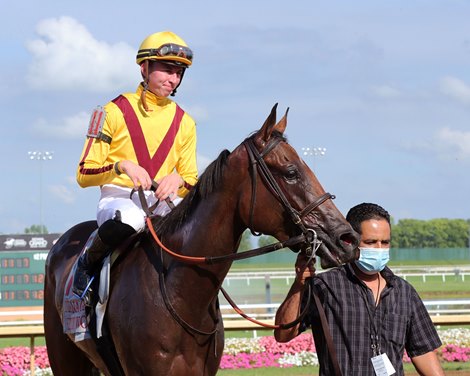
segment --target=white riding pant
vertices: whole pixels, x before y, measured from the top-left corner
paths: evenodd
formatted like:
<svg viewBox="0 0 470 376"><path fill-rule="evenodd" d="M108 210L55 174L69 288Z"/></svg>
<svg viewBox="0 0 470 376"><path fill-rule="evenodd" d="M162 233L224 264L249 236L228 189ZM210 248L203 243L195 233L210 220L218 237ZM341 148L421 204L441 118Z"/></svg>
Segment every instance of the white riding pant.
<svg viewBox="0 0 470 376"><path fill-rule="evenodd" d="M120 218L121 222L129 225L134 228L136 232L142 231L145 227L145 213L141 206L138 193L137 191L130 197L132 189L109 184L101 186L101 195L97 209L97 220L99 227L108 220L112 219L116 219L116 212L120 211ZM154 209L153 214L163 216L169 213L171 210L165 201L160 201L156 208ZM145 191L145 196L149 207L153 205L157 202L154 192L150 191ZM172 202L176 205L183 199L178 197Z"/></svg>

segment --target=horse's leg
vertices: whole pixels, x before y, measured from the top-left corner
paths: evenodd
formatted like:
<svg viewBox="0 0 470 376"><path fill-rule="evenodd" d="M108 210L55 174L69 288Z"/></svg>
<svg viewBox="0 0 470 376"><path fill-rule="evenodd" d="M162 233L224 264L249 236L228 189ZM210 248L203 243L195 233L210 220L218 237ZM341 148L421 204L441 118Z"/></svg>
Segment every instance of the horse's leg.
<svg viewBox="0 0 470 376"><path fill-rule="evenodd" d="M99 375L96 369L85 355L63 331L62 322L54 304L54 290L51 286L47 286L47 278L46 280L44 302L44 318L45 336L49 361L54 375L61 376L90 376Z"/></svg>

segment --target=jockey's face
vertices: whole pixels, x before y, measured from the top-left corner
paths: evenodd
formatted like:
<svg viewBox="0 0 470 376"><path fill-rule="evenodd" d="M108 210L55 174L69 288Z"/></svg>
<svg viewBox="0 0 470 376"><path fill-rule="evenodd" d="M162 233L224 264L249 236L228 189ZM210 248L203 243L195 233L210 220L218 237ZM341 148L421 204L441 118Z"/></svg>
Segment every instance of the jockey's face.
<svg viewBox="0 0 470 376"><path fill-rule="evenodd" d="M148 86L149 90L155 94L160 97L168 97L179 84L181 80L182 75L184 68L158 61L150 61L148 67ZM144 65L142 65L142 70L145 70Z"/></svg>

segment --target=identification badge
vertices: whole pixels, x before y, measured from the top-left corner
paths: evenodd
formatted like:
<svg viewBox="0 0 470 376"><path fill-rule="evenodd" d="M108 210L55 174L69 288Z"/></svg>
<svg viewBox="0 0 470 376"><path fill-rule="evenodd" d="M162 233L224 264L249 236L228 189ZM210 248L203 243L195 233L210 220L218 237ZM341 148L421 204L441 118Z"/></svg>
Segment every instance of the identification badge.
<svg viewBox="0 0 470 376"><path fill-rule="evenodd" d="M387 355L387 354L384 353L377 356L371 358L371 359L376 376L387 376L394 375L396 372Z"/></svg>
<svg viewBox="0 0 470 376"><path fill-rule="evenodd" d="M102 106L98 106L93 112L91 116L90 121L88 128L87 135L89 137L95 138L99 138L100 137L102 133L101 133L106 115L106 112Z"/></svg>

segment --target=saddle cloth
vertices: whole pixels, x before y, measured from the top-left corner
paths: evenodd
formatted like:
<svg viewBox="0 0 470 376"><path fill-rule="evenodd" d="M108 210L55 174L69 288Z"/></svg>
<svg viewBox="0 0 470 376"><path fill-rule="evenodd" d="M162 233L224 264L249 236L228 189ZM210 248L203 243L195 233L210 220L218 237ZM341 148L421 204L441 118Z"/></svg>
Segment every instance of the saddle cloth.
<svg viewBox="0 0 470 376"><path fill-rule="evenodd" d="M94 310L96 315L90 315L91 310L87 308L85 301L73 293L72 289L74 276L77 265L78 258L74 264L67 279L64 291L63 304L63 310L62 321L64 333L71 334L75 343L83 340L92 338L90 331L90 320L96 319L96 337L99 338L102 336L102 327L108 299L110 279L111 259L111 254L105 258L100 274L98 293L98 300Z"/></svg>

